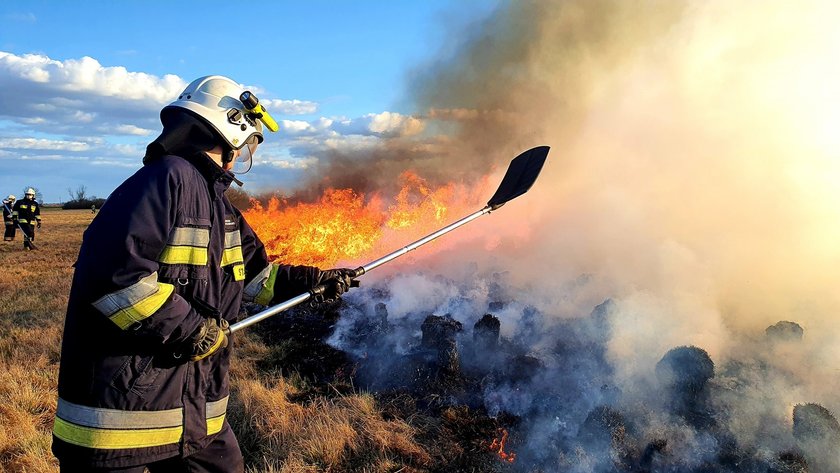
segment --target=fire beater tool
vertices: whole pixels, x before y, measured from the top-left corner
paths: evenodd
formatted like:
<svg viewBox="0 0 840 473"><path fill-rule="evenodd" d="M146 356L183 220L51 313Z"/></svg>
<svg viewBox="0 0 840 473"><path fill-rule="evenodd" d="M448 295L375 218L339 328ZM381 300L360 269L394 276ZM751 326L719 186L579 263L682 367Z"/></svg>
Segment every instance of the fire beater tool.
<svg viewBox="0 0 840 473"><path fill-rule="evenodd" d="M512 160L498 188L485 207L402 248L358 268L354 272L354 279L419 247L474 220L499 208L509 201L527 192L531 187L537 178L547 157L549 150L549 146L539 146L526 151ZM311 300L315 300L322 296L326 290L326 285L319 285L307 292L244 319L231 325L227 333L232 333L243 329L274 315Z"/></svg>
<svg viewBox="0 0 840 473"><path fill-rule="evenodd" d="M23 235L24 240L29 238L24 230L20 225L19 222L15 222L16 225ZM31 239L29 239L29 243L32 249L33 249L37 250L38 248ZM12 210L4 203L3 204L4 208L8 211L10 216L12 214Z"/></svg>

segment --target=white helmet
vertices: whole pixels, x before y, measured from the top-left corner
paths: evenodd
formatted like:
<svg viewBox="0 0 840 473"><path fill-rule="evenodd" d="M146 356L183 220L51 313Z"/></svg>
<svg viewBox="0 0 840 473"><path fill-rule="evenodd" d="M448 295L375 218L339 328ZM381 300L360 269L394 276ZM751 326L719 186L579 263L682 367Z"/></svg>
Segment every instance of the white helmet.
<svg viewBox="0 0 840 473"><path fill-rule="evenodd" d="M10 194L7 198L7 200L11 201L15 201L16 200L16 196L12 194Z"/></svg>
<svg viewBox="0 0 840 473"><path fill-rule="evenodd" d="M215 130L227 143L232 150L238 150L245 146L251 137L256 136L258 142L263 142L263 124L246 107L240 98L246 92L244 88L229 78L216 75L199 78L190 83L174 102L170 103L164 110L169 107L179 107L189 110L201 118Z"/></svg>
<svg viewBox="0 0 840 473"><path fill-rule="evenodd" d="M34 196L36 195L35 189L30 187L25 190L25 196L31 195Z"/></svg>

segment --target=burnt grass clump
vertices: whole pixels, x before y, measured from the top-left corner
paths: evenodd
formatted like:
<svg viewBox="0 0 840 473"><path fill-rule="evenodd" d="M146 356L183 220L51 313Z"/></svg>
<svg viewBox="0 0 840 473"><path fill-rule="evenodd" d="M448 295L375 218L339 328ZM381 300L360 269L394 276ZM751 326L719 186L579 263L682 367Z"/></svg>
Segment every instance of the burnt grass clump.
<svg viewBox="0 0 840 473"><path fill-rule="evenodd" d="M268 354L257 362L257 368L266 373L279 372L299 379L299 392L289 398L291 402L307 404L324 397L331 398L352 393L362 389L372 392L384 420L401 419L417 429L416 441L432 459L431 466L405 471L479 471L484 472L507 471L512 468L510 463L500 461L489 446L500 430L515 430L520 418L504 413L490 416L480 402L481 381L463 374L457 338L463 331L462 324L447 315L428 315L420 325L421 341L392 363L385 365L390 372L387 381L376 380L383 368L371 366L363 351L358 357L327 344L327 338L333 333L344 303L340 301L328 306L295 308L281 316L266 320L256 331L269 349ZM371 317L360 321L354 327L350 339L355 346L372 350L383 345L393 347L390 342L380 340L390 329L385 304L375 304ZM524 358L513 365L523 368L515 374L520 377L533 371L540 364L537 360ZM496 339L498 343L498 319L487 313L495 321ZM518 445L514 439L507 444L509 449ZM510 368L499 366L507 375L511 375ZM260 309L251 307L251 313Z"/></svg>
<svg viewBox="0 0 840 473"><path fill-rule="evenodd" d="M804 329L797 323L789 321L781 321L766 328L765 333L767 338L773 341L780 341L797 342L802 341L804 334Z"/></svg>
<svg viewBox="0 0 840 473"><path fill-rule="evenodd" d="M717 397L721 388L716 382L715 362L703 348L683 345L666 351L653 367L650 404L640 407L623 402L622 388L616 384L607 351L616 304L609 299L581 318L548 321L540 311L522 304L517 326L507 329L494 311L510 311L514 303L498 299L472 318L421 312L390 317L384 291L380 300L374 297L353 303L345 301L314 307L301 307L261 324L258 332L269 351L256 365L261 371L290 375L301 384L288 401L304 405L361 392L371 393L382 419L403 421L414 429L414 441L429 461L403 463L404 471L479 472L521 471L525 472L580 471L620 473L667 472L779 472L837 471L835 462L825 461L819 450L840 448L840 425L829 411L818 404L801 404L793 410L792 428L780 435L790 440L776 453L740 442L726 424L726 408ZM795 323L781 322L767 329L767 337L776 340L802 340ZM723 370L728 379L741 373L729 363ZM657 428L650 428L651 418L657 418ZM657 430L667 424L670 431Z"/></svg>

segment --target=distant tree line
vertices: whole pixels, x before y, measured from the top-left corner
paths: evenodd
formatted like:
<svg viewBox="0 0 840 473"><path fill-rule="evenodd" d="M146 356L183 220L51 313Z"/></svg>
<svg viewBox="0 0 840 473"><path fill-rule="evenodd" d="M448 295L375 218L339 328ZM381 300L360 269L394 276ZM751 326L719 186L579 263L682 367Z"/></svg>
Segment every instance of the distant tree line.
<svg viewBox="0 0 840 473"><path fill-rule="evenodd" d="M74 189L70 188L66 189L71 199L61 205L62 209L66 210L75 209L91 209L91 206L95 206L97 210L101 208L106 199L88 195L87 187L83 184ZM226 194L231 203L237 208L242 211L248 210L252 205L253 200L258 201L265 206L271 197L285 197L277 192L269 192L252 195L240 188L231 187L227 190Z"/></svg>
<svg viewBox="0 0 840 473"><path fill-rule="evenodd" d="M233 206L243 212L249 209L253 206L254 201L258 202L264 206L266 206L271 198L288 199L290 197L277 191L271 191L253 194L249 193L243 189L231 186L226 192L226 195Z"/></svg>
<svg viewBox="0 0 840 473"><path fill-rule="evenodd" d="M67 189L68 193L70 196L70 200L62 204L62 209L66 210L75 209L91 209L92 205L97 209L101 208L105 201L105 199L87 195L87 186L81 185L74 190L70 188Z"/></svg>

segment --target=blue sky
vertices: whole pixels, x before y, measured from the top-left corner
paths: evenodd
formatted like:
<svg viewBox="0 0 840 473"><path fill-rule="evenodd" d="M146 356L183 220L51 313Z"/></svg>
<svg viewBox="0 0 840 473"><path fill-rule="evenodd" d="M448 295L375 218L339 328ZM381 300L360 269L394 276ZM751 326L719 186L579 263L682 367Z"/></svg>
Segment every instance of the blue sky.
<svg viewBox="0 0 840 473"><path fill-rule="evenodd" d="M0 2L0 129L0 194L21 193L24 186L37 186L47 203L68 200L67 189L85 185L89 193L103 197L139 167L145 145L159 133L158 113L191 79L210 74L226 75L255 90L277 118L283 119L284 130L269 137L253 170L246 177L246 190L289 189L323 149L370 146L383 137L412 132L423 125L411 115L420 113L411 101L412 77L452 51L463 39L457 33L489 16L500 1L417 0L413 1L350 1L262 2L239 8L231 2L95 1L75 2L53 1Z"/></svg>

